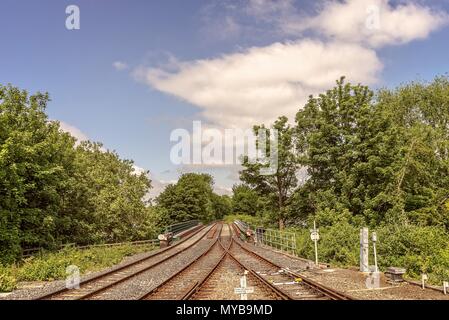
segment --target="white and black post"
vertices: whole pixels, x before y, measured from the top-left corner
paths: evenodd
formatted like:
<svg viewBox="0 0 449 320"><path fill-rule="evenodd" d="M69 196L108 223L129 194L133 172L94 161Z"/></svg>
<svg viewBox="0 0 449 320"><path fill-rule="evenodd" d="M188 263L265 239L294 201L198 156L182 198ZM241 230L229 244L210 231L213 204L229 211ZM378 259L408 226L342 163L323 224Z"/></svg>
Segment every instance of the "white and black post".
<svg viewBox="0 0 449 320"><path fill-rule="evenodd" d="M376 247L377 237L377 236L376 232L373 232L372 235L373 249L374 257L375 271L377 274L378 270L377 255Z"/></svg>
<svg viewBox="0 0 449 320"><path fill-rule="evenodd" d="M316 227L316 222L314 219L314 225L313 229L310 229L311 235L311 240L314 241L315 255L315 264L318 265L318 250L317 243L319 239L319 231Z"/></svg>
<svg viewBox="0 0 449 320"><path fill-rule="evenodd" d="M369 272L369 232L368 228L362 228L360 231L360 271L363 272Z"/></svg>

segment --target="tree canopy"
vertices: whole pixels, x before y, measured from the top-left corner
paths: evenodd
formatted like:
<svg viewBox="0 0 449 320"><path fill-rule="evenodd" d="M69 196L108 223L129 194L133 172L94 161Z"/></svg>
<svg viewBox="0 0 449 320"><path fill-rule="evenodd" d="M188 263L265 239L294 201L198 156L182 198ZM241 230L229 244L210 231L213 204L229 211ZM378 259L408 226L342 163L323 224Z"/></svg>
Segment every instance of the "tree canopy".
<svg viewBox="0 0 449 320"><path fill-rule="evenodd" d="M297 112L294 125L289 125L286 117L281 117L274 125L279 131L279 166L275 174L268 176L260 175L259 170L263 164L244 162L244 169L241 173L241 180L248 189L244 193L255 192L259 198L270 199L273 219L296 223L309 217L321 218L331 224L332 215L345 214L354 224L410 223L423 226L440 226L449 229L449 148L449 81L447 77L439 77L429 83L415 82L403 85L395 89L382 89L375 92L362 85L352 85L341 78L333 88L315 97L311 96L306 104ZM299 168L306 168L305 183L298 183ZM241 198L241 186L233 192L235 199Z"/></svg>
<svg viewBox="0 0 449 320"><path fill-rule="evenodd" d="M229 213L231 208L230 199L226 196L219 196L213 192L213 186L214 182L212 177L207 174L188 173L181 175L177 183L168 185L165 189L156 199L156 209L159 213L160 224L167 224L197 219L205 222L220 218Z"/></svg>
<svg viewBox="0 0 449 320"><path fill-rule="evenodd" d="M0 86L0 262L10 262L15 260L24 248L36 247L53 248L61 244L72 242L83 244L116 241L123 241L148 237L151 230L146 218L148 211L142 199L152 185L146 173L138 175L134 172L132 161L120 159L115 152L104 150L99 143L86 142L76 145L76 139L61 130L58 122L49 120L45 112L49 98L48 94L38 93L30 96L26 91L10 86Z"/></svg>

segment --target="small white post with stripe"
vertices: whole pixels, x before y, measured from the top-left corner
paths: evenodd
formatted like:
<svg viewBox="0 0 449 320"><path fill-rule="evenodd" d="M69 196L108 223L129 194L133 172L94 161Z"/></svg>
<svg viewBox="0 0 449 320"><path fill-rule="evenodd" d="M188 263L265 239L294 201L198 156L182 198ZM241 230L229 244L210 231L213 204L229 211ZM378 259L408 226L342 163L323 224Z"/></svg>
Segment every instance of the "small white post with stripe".
<svg viewBox="0 0 449 320"><path fill-rule="evenodd" d="M311 236L311 240L314 241L315 257L315 265L318 265L318 250L317 243L320 238L319 233L319 229L316 228L316 222L314 219L314 225L313 229L310 229Z"/></svg>
<svg viewBox="0 0 449 320"><path fill-rule="evenodd" d="M249 271L245 270L244 274L240 279L240 286L239 288L235 288L234 291L235 294L240 294L241 300L248 300L248 294L254 292L254 288L252 287L247 287L247 279L246 274L247 276L248 272Z"/></svg>

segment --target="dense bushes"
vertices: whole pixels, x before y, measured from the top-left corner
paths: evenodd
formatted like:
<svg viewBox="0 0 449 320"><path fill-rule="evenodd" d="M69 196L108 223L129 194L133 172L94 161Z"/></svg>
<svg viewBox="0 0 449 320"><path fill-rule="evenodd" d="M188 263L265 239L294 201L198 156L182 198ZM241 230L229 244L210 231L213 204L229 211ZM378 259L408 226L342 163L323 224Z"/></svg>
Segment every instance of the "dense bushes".
<svg viewBox="0 0 449 320"><path fill-rule="evenodd" d="M148 224L148 211L142 199L150 187L150 181L146 173L135 174L132 161L120 159L117 153L104 150L101 144L86 142L77 145L74 138L60 129L59 123L48 119L45 110L49 98L47 94L37 94L29 96L27 92L10 86L0 86L0 263L10 263L16 261L24 248L39 247L50 249L55 248L64 243L93 244L93 243L135 240L148 237L152 232L152 226Z"/></svg>
<svg viewBox="0 0 449 320"><path fill-rule="evenodd" d="M379 267L382 271L391 266L399 266L407 269L407 276L418 279L422 273L428 273L430 283L441 285L441 281L449 280L449 235L442 227L424 227L409 225L385 225L369 231L376 231L378 235L377 251ZM359 227L353 225L343 218L341 221L333 221L331 225L318 225L320 232L320 239L318 243L319 260L335 266L349 267L359 265ZM310 232L308 228L289 227L285 231L296 233L297 252L299 256L314 260L314 246L310 238ZM246 222L253 226L274 227L265 221L251 216L230 216L225 220L230 222L238 219ZM373 250L370 243L370 264L374 264Z"/></svg>
<svg viewBox="0 0 449 320"><path fill-rule="evenodd" d="M9 292L16 288L17 281L13 274L12 269L9 267L3 267L0 263L0 292Z"/></svg>
<svg viewBox="0 0 449 320"><path fill-rule="evenodd" d="M384 226L378 230L379 240L378 250L380 258L380 264L383 268L390 266L401 266L407 268L409 276L417 278L423 273L428 273L430 281L439 284L444 280L449 280L449 234L442 227L424 227L409 225L402 225L400 226Z"/></svg>

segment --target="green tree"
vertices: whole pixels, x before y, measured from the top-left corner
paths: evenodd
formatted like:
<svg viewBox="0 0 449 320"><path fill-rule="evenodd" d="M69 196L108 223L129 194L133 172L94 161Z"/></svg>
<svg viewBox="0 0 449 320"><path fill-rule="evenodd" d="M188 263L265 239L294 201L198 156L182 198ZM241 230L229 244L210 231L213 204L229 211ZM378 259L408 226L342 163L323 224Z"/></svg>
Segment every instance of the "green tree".
<svg viewBox="0 0 449 320"><path fill-rule="evenodd" d="M22 247L50 245L55 242L55 231L58 227L58 219L59 209L63 201L63 195L70 186L66 183L70 178L66 167L70 167L74 154L73 148L75 140L67 134L61 134L57 123L48 121L44 110L49 99L48 94L38 93L29 97L28 92L9 86L0 86L0 239L0 252L1 260L8 262L14 260L20 252Z"/></svg>
<svg viewBox="0 0 449 320"><path fill-rule="evenodd" d="M75 148L76 139L61 130L58 122L49 120L45 112L49 98L48 94L39 93L29 96L27 92L9 85L0 87L0 262L9 263L17 259L24 248L34 247L55 248L61 243L73 242L81 244L88 243L128 240L148 237L149 233L152 228L148 211L142 199L151 187L147 174L135 175L131 161L120 159L116 153L103 150L100 144L86 142Z"/></svg>
<svg viewBox="0 0 449 320"><path fill-rule="evenodd" d="M83 142L77 149L76 165L78 169L76 173L76 194L71 198L77 203L78 225L79 232L70 232L71 236L78 234L82 237L76 242L117 242L145 238L147 225L147 211L143 199L151 187L151 183L147 172L139 174L134 174L133 162L128 160L121 160L115 152L105 151L100 143ZM89 230L90 239L84 235Z"/></svg>
<svg viewBox="0 0 449 320"><path fill-rule="evenodd" d="M269 141L274 138L270 136L269 130L263 125L254 127L254 132L258 142L257 147L270 157L272 152L277 152L277 166L272 174L262 174L261 169L269 165L244 156L242 164L244 168L240 173L240 180L251 187L258 192L258 194L268 199L271 205L275 210L274 214L279 224L279 228L283 230L288 212L287 207L291 197L298 183L297 172L300 167L299 158L295 150L294 129L289 125L287 117L280 117L272 127L277 133L277 150L270 150L270 145ZM265 144L261 143L263 141L262 137L263 131L268 138Z"/></svg>
<svg viewBox="0 0 449 320"><path fill-rule="evenodd" d="M182 175L176 184L168 185L165 189L156 199L157 207L163 214L167 223L173 223L186 221L194 219L198 219L204 221L209 221L214 219L212 196L213 192L213 180L211 176L207 174L186 173Z"/></svg>
<svg viewBox="0 0 449 320"><path fill-rule="evenodd" d="M300 162L308 168L309 178L305 187L309 192L307 211L311 208L316 212L330 208L341 211L347 209L354 216L359 216L372 225L376 225L382 222L401 222L413 221L428 225L437 224L447 225L447 212L446 207L448 182L447 131L448 115L447 100L449 88L447 79L438 78L432 84L413 83L394 90L380 90L376 95L367 87L344 82L343 77L333 89L315 98L311 97L306 105L296 116L296 133L299 151L303 156Z"/></svg>
<svg viewBox="0 0 449 320"><path fill-rule="evenodd" d="M232 206L232 210L233 214L255 216L259 213L261 213L261 209L260 200L259 194L248 186L243 184L233 186Z"/></svg>
<svg viewBox="0 0 449 320"><path fill-rule="evenodd" d="M223 218L224 216L229 215L232 213L232 202L231 198L227 195L221 195L221 196L214 193L213 192L211 198L212 202L214 218L219 220Z"/></svg>

